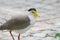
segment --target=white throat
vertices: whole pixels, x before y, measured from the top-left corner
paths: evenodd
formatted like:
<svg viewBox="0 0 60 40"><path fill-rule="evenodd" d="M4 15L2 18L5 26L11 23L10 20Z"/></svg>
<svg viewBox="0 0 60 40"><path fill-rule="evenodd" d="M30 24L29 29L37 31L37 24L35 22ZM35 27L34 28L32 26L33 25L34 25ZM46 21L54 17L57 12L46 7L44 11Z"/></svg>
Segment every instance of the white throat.
<svg viewBox="0 0 60 40"><path fill-rule="evenodd" d="M33 24L35 22L35 18L34 17L32 14L33 13L29 13L27 14L30 19L30 23Z"/></svg>

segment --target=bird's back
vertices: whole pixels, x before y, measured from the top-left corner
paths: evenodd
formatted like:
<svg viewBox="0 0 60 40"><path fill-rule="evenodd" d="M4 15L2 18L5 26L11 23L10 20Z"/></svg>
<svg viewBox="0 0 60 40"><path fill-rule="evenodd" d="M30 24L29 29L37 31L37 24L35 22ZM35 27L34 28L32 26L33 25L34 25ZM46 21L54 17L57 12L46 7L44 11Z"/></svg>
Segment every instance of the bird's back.
<svg viewBox="0 0 60 40"><path fill-rule="evenodd" d="M0 30L7 30L5 29L11 30L15 30L27 28L30 24L30 20L28 16L24 14L23 15L19 15L15 16L17 15L10 17L12 18L4 23L5 24L0 25Z"/></svg>

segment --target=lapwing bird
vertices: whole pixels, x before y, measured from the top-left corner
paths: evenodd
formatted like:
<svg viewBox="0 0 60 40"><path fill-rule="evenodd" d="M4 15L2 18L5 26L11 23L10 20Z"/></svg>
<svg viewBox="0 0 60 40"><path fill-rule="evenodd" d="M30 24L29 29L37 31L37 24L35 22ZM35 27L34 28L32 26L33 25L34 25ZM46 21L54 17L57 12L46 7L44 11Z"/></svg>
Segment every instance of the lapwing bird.
<svg viewBox="0 0 60 40"><path fill-rule="evenodd" d="M25 13L27 14L23 13L20 13L11 17L11 18L1 25L0 26L0 30L9 30L11 36L13 40L15 40L12 33L12 30L19 30L18 39L19 40L20 40L20 33L23 33L28 30L31 26L30 25L34 23L36 18L38 18L38 14L35 8L31 8L27 11L31 13Z"/></svg>

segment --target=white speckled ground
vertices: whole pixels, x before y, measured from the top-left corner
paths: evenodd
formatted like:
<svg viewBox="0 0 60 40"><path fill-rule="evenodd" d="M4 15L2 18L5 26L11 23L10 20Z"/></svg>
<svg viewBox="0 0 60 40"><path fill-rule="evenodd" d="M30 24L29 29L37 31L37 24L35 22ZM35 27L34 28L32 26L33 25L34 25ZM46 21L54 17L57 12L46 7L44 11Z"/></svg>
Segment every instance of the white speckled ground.
<svg viewBox="0 0 60 40"><path fill-rule="evenodd" d="M60 38L59 37L55 38L55 36L54 38L55 34L59 32L60 34L60 0L0 0L0 19L2 19L7 18L6 14L7 15L3 10L6 10L13 11L11 10L16 11L21 11L19 10L23 11L27 11L29 8L33 7L37 9L40 16L37 20L35 24L33 25L31 29L29 29L26 33L22 34L21 35L21 40L60 40ZM8 31L0 31L0 40L12 40L11 36L10 36ZM13 32L14 35L16 40L17 40L17 34L19 33ZM3 21L6 22L4 20L0 20L1 25L3 22ZM46 34L48 34L47 37L46 36L45 38ZM7 13L9 13L8 11ZM10 15L8 15L8 16L9 16Z"/></svg>

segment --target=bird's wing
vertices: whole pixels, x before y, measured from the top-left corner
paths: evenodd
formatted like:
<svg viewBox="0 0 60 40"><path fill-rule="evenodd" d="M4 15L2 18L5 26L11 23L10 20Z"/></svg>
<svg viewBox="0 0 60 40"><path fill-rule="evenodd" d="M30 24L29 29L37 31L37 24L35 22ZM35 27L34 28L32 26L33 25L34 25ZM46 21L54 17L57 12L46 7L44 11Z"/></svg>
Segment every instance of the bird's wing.
<svg viewBox="0 0 60 40"><path fill-rule="evenodd" d="M12 28L12 29L21 29L28 26L30 21L29 19L28 16L25 15L25 13L23 14L24 13L16 12L16 11L10 10L9 9L7 10L7 9L0 9L1 13L0 14L1 14L1 17L0 20L4 20L4 21L1 21L1 24L3 24L2 26L0 26L0 30L2 30L2 29L11 29ZM18 25L18 26L22 26L23 27L17 28L17 27L13 27L14 25L17 26ZM16 20L16 18L19 20ZM19 16L17 17L17 16ZM16 25L16 24L18 24ZM3 14L4 14L4 15ZM20 15L19 14L20 14ZM20 18L20 19L19 19ZM5 22L4 21L5 21ZM29 21L29 22L28 21ZM12 27L13 27L13 28Z"/></svg>
<svg viewBox="0 0 60 40"><path fill-rule="evenodd" d="M30 25L30 20L27 15L19 15L21 16L16 16L12 18L6 22L2 25L0 26L0 30L12 29L13 30L23 29L28 28L26 27Z"/></svg>

